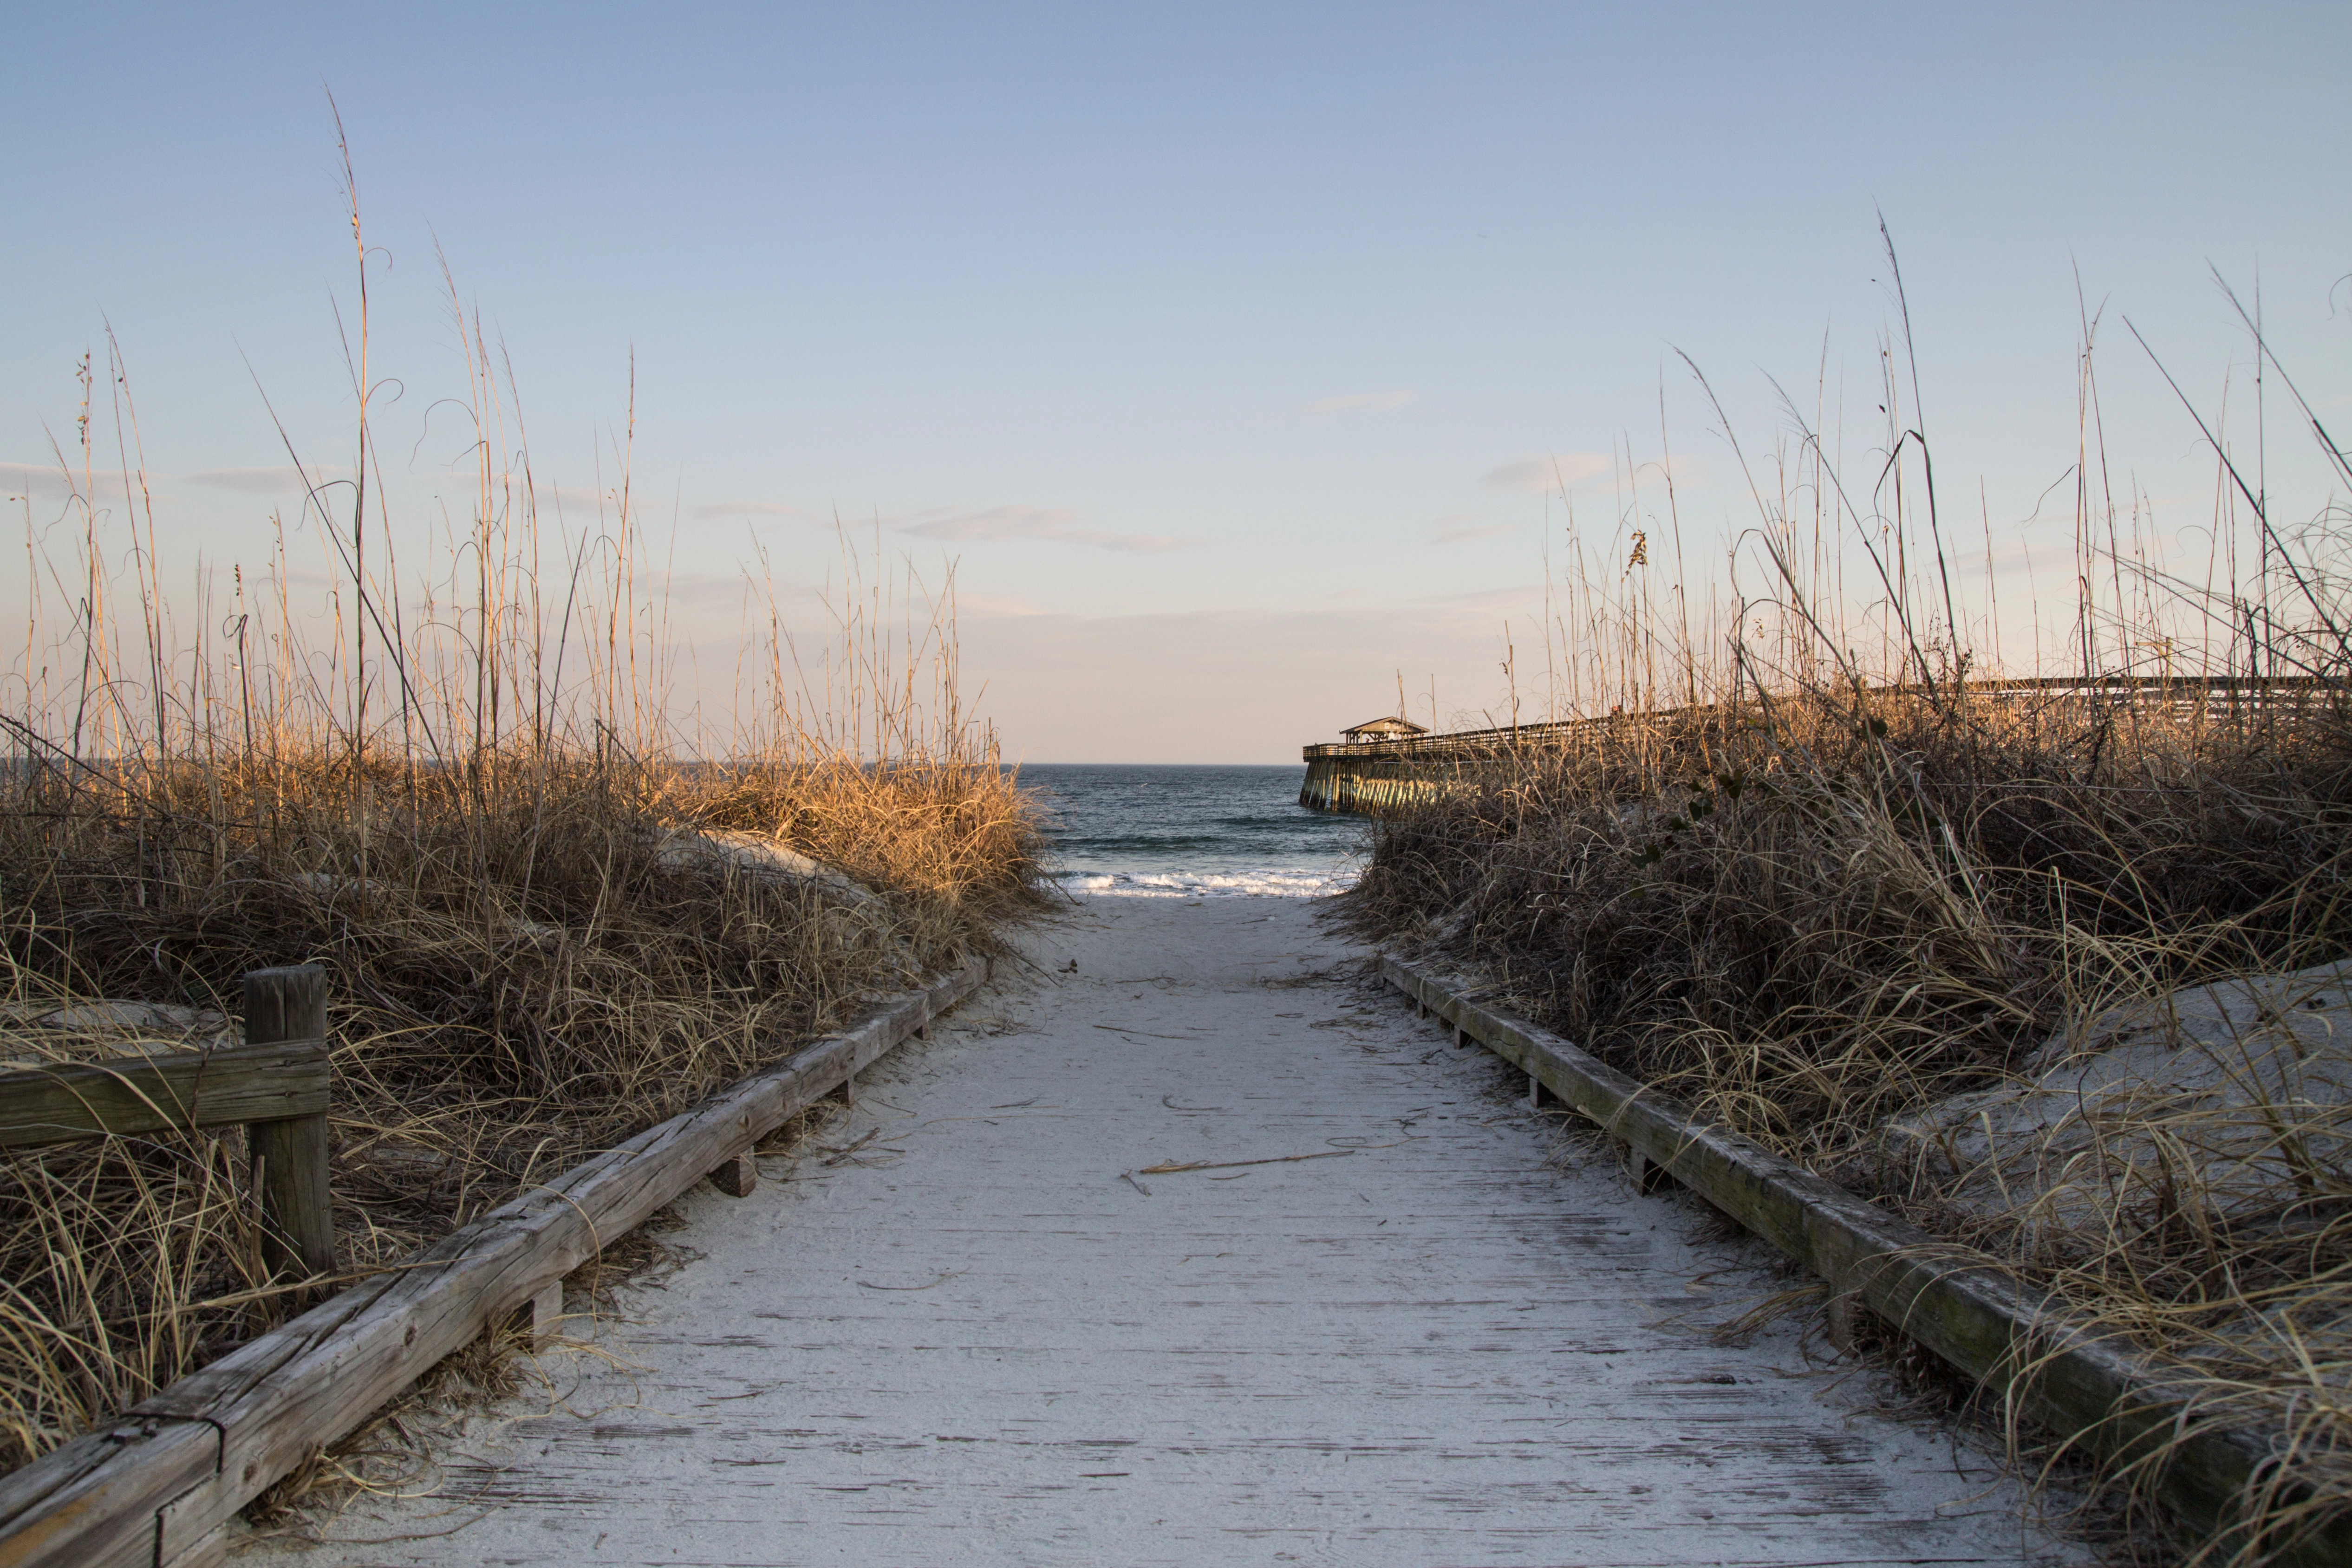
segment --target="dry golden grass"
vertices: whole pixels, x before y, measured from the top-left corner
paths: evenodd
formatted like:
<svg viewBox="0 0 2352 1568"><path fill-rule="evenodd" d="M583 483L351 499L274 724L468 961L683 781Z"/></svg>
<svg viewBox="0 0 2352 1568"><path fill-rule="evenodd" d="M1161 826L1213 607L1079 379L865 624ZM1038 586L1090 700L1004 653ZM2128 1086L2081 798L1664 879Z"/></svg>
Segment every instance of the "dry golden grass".
<svg viewBox="0 0 2352 1568"><path fill-rule="evenodd" d="M2294 971L2352 949L2352 614L2336 504L2289 537L2218 443L2213 559L2166 561L2137 505L2126 518L2078 468L2075 623L2060 644L2073 681L2002 683L1969 643L1999 615L1958 592L1900 359L1877 390L1887 425L1858 491L1793 403L1777 472L1747 467L1759 519L1740 548L1769 591L1723 603L1650 576L1651 538L1681 553L1671 477L1623 476L1617 536L1597 549L1576 540L1545 627L1550 717L1571 720L1379 824L1369 870L1341 908L1363 935L1440 951L1504 986L1518 1006L1634 1076L1941 1233L1969 1240L2179 1369L2183 1387L2283 1445L2252 1532L2187 1547L2200 1561L2265 1562L2305 1524L2352 1516L2352 1192L2345 1105L2305 1084L2229 1098L2152 1094L2111 1100L1987 1160L1941 1160L1890 1128L2020 1082L2028 1055L2050 1037L2087 1039L2095 1020L2215 976ZM2086 323L2082 447L2087 464L2105 462ZM2352 467L2297 393L2333 482L2352 483ZM2084 1201L2052 1202L2031 1179L2060 1171ZM2135 1493L2158 1467L2146 1458L2106 1480Z"/></svg>
<svg viewBox="0 0 2352 1568"><path fill-rule="evenodd" d="M8 766L0 782L0 1000L21 1002L0 1057L47 1059L100 1050L99 1030L25 1024L72 999L126 998L233 1009L245 970L312 961L327 969L333 1034L332 1185L342 1275L376 1269L856 1015L875 998L996 946L998 929L1041 904L1039 815L958 698L952 580L932 592L907 567L842 549L816 633L794 640L784 594L755 577L733 703L715 738L673 685L682 657L629 496L627 450L587 530L542 523L515 404L478 324L458 316L475 443L471 526L404 530L385 514L368 411L364 309L357 319L361 485L317 480L295 519L278 518L267 567L164 594L146 476L125 470L129 517L98 506L90 419L64 517L25 520L38 570L25 651L5 679ZM303 1294L264 1272L239 1136L128 1139L21 1153L0 1162L0 1469L36 1458L281 1317ZM300 602L289 544L306 531L327 547L332 591ZM126 452L136 447L120 363L109 374ZM785 850L834 868L813 877L772 869ZM175 638L173 613L193 601L199 635Z"/></svg>
<svg viewBox="0 0 2352 1568"><path fill-rule="evenodd" d="M2331 896L2352 824L2352 737L2323 709L2302 710L2292 756L2268 727L2250 733L2225 712L2174 716L2039 694L1941 707L1916 693L1876 692L1863 703L1787 695L1771 714L1735 706L1598 726L1429 807L1386 821L1352 907L1382 932L1433 928L1456 954L1510 968L1515 986L1569 1032L1743 1131L1817 1159L1863 1126L2002 1068L2021 1044L2126 988L2189 977L2259 951L2281 961L2321 954L2352 929Z"/></svg>
<svg viewBox="0 0 2352 1568"><path fill-rule="evenodd" d="M2011 1264L2020 1275L2178 1363L2198 1402L2287 1437L2293 1457L2273 1479L2321 1499L2291 1519L2352 1509L2352 1107L2308 1093L2276 1092L2254 1108L2172 1097L2106 1103L2069 1128L2070 1189L2098 1197L2055 1212L2025 1181L1990 1204L1984 1172L1888 1145L1888 1124L2017 1081L2028 1052L2126 1004L2218 975L2299 968L2352 947L2352 731L2325 701L2302 702L2289 723L2272 712L2109 707L2068 699L1932 703L1916 692L1850 699L1783 693L1769 724L1753 706L1595 727L1575 752L1551 751L1380 825L1370 868L1348 900L1349 918L1371 936L1433 946L1504 983L1523 1009L1697 1111ZM2225 1134L2243 1150L2250 1119L2263 1134L2225 1186L2212 1149ZM2011 1163L2056 1163L2019 1140ZM2277 1543L2235 1542L2249 1563Z"/></svg>
<svg viewBox="0 0 2352 1568"><path fill-rule="evenodd" d="M556 757L529 775L530 791L488 798L433 775L377 780L363 818L321 759L205 780L177 770L139 801L51 773L28 779L0 821L0 874L10 891L5 936L23 998L133 998L231 1007L245 969L313 960L328 968L336 1039L333 1181L343 1268L380 1266L851 1018L866 1000L992 947L996 926L1034 903L1036 832L1029 804L1007 774L988 762L739 764L720 768ZM0 1421L16 1463L71 1437L271 1320L282 1295L267 1288L234 1138L131 1139L19 1154L0 1169ZM711 826L752 831L841 863L878 892L865 897L664 855L665 834ZM172 816L180 791L216 794L220 817ZM43 1055L73 1054L89 1031L61 1030L39 1042Z"/></svg>

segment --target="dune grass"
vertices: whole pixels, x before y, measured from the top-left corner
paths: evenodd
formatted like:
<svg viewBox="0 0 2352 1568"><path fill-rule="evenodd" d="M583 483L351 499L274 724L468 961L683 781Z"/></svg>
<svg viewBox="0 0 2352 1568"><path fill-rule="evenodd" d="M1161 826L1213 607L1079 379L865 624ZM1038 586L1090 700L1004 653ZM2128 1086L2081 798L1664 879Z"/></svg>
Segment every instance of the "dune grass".
<svg viewBox="0 0 2352 1568"><path fill-rule="evenodd" d="M1583 718L1378 823L1368 871L1342 907L1363 934L1445 955L1503 987L1517 1007L1696 1110L1947 1235L1968 1240L2174 1364L2196 1400L2280 1437L2283 1458L2243 1535L2172 1543L2144 1496L2153 1460L2101 1478L2142 1520L2137 1548L2242 1564L2270 1560L2316 1521L2352 1512L2352 1109L2317 1080L2269 1083L2246 1095L2117 1096L1971 1161L1889 1133L1967 1096L2028 1085L2036 1048L2092 1043L2101 1021L2212 977L2298 970L2352 950L2352 660L2332 500L2292 538L2260 514L2261 577L2181 569L2124 543L2085 489L2076 624L2062 643L2064 677L2014 682L1970 648L1922 475L1879 510L1855 510L1822 445L1792 413L1794 465L1757 488L1761 522L1751 541L1772 589L1694 634L1681 583L1662 593L1631 567L1571 574L1548 632L1558 717ZM1919 462L1926 443L1892 415L1881 462ZM2065 1204L1993 1175L2031 1169L2068 1185ZM2223 462L2220 512L2258 498ZM2334 474L2352 477L2315 418Z"/></svg>
<svg viewBox="0 0 2352 1568"><path fill-rule="evenodd" d="M750 579L736 692L715 734L678 677L685 651L630 497L625 444L592 526L542 517L513 397L478 323L457 315L475 442L471 519L415 529L386 513L365 396L356 474L314 469L299 515L278 517L265 561L166 593L120 362L110 366L129 514L100 506L93 417L61 467L74 492L62 517L25 518L37 571L26 646L6 683L7 769L0 783L0 1074L124 1049L188 1050L220 1041L246 969L309 961L326 967L335 1045L331 1164L341 1279L383 1267L549 1176L775 1061L888 993L996 946L1003 925L1041 905L1039 814L957 695L952 580L932 591L907 567L841 546L815 633L792 634L799 606L763 574ZM0 1159L0 1469L35 1458L315 1298L317 1287L265 1272L239 1134L113 1139ZM91 998L180 1005L192 1016L74 1010ZM768 870L744 845L813 857L825 875ZM326 547L326 588L289 558L308 538Z"/></svg>
<svg viewBox="0 0 2352 1568"><path fill-rule="evenodd" d="M362 821L326 763L176 781L184 791L217 790L220 816L162 817L157 787L139 824L128 799L49 778L27 783L0 821L17 1057L86 1056L109 1035L184 1050L170 1029L25 1026L79 998L132 998L234 1009L240 974L274 962L317 961L329 969L336 1046L332 1166L341 1264L347 1274L385 1263L851 1018L863 1003L992 946L996 925L1035 900L1034 819L1008 775L986 762L737 764L722 768L551 757L524 792L475 794L453 779L378 789ZM293 1296L263 1271L237 1138L131 1138L15 1155L0 1169L0 1418L18 1462L84 1429L273 1320ZM664 854L669 837L716 823L844 859L877 893L852 904L824 889Z"/></svg>

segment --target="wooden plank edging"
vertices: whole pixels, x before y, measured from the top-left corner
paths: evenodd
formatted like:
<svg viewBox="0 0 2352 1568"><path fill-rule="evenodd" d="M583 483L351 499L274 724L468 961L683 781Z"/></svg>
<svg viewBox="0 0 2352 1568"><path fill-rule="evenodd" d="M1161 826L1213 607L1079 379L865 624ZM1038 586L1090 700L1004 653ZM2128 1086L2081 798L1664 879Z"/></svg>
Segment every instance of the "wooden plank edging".
<svg viewBox="0 0 2352 1568"><path fill-rule="evenodd" d="M2087 1328L2061 1302L2020 1282L1989 1255L1935 1237L1735 1133L1696 1123L1684 1107L1583 1051L1565 1038L1509 1013L1484 1007L1425 966L1383 954L1383 977L1430 1012L1526 1071L1581 1114L1823 1279L1834 1295L1862 1301L1998 1398L2004 1411L2024 1415L2063 1438L2125 1462L2146 1461L2150 1489L2192 1525L2213 1534L2231 1530L2252 1498L2311 1520L2300 1539L2264 1543L2267 1562L2316 1565L2352 1563L2352 1519L2318 1517L2319 1502L2282 1479L2285 1441L2230 1426L2200 1408L2197 1386L2186 1372L2166 1368L2121 1336Z"/></svg>
<svg viewBox="0 0 2352 1568"><path fill-rule="evenodd" d="M494 1210L384 1273L374 1275L142 1402L114 1423L0 1479L0 1568L187 1568L218 1560L234 1514L315 1449L349 1431L435 1364L471 1341L798 1112L817 1101L978 988L988 978L988 964L975 958L951 976L887 1004L852 1030L824 1039Z"/></svg>

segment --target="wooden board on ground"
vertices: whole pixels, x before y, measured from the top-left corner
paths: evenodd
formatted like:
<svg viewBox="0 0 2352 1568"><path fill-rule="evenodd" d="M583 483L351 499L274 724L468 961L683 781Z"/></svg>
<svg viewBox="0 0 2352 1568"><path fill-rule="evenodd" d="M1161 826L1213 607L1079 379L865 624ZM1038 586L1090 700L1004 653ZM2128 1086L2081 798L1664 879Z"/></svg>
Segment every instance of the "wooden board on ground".
<svg viewBox="0 0 2352 1568"><path fill-rule="evenodd" d="M1098 897L1024 935L1039 983L935 1029L933 1044L861 1072L858 1107L747 1199L689 1194L675 1270L585 1331L602 1353L567 1359L554 1384L437 1435L437 1495L359 1497L316 1547L259 1542L249 1568L577 1568L597 1563L856 1563L861 1568L1096 1568L1099 1565L1586 1568L1874 1568L1895 1562L2072 1568L2089 1555L2022 1516L2026 1492L1988 1445L1882 1409L1891 1390L1864 1368L1810 1368L1795 1316L1724 1343L1710 1332L1789 1284L1769 1247L1716 1236L1685 1198L1636 1196L1605 1155L1560 1146L1558 1120L1528 1111L1521 1079L1486 1052L1456 1051L1362 977L1362 953L1297 899Z"/></svg>
<svg viewBox="0 0 2352 1568"><path fill-rule="evenodd" d="M855 1029L823 1040L492 1212L389 1272L367 1280L144 1401L113 1427L68 1445L0 1480L0 1568L194 1568L218 1555L228 1519L313 1450L352 1429L429 1367L520 1307L719 1166L889 1050L984 982L985 964L976 959L953 976L887 1005Z"/></svg>
<svg viewBox="0 0 2352 1568"><path fill-rule="evenodd" d="M1730 1217L1817 1273L1838 1297L1864 1302L1911 1338L2067 1440L2151 1468L2154 1489L2185 1518L2209 1532L2229 1529L2245 1500L2275 1484L2279 1449L2265 1437L2221 1424L2197 1409L2194 1375L2156 1364L2121 1336L2087 1329L2061 1304L2022 1285L1989 1256L1929 1234L1738 1134L1696 1122L1683 1106L1586 1053L1562 1036L1474 999L1468 987L1391 955L1381 959L1388 980L1454 1030L1531 1074L1576 1110ZM2314 1565L2352 1562L2352 1525L2340 1521L2276 1552L2273 1562Z"/></svg>

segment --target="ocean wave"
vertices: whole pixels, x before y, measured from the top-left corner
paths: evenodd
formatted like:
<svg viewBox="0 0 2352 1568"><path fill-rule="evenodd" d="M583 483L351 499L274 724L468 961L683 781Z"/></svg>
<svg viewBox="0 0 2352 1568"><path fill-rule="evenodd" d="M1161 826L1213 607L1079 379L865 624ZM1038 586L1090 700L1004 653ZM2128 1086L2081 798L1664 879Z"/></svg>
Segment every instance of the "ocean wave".
<svg viewBox="0 0 2352 1568"><path fill-rule="evenodd" d="M1317 870L1257 869L1223 872L1127 873L1123 872L1064 871L1056 877L1069 892L1078 895L1198 899L1207 897L1316 897L1336 894L1352 886L1360 873L1354 867Z"/></svg>

